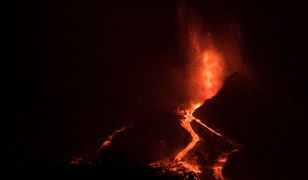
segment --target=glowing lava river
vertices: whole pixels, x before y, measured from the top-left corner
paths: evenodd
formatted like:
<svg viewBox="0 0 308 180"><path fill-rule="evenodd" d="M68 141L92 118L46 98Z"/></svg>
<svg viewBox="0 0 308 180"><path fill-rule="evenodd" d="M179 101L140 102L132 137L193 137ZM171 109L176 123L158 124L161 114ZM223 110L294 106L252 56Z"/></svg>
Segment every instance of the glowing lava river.
<svg viewBox="0 0 308 180"><path fill-rule="evenodd" d="M231 67L237 59L236 55L228 55L228 50L219 48L209 32L204 31L200 22L195 14L189 14L190 12L183 5L179 7L178 17L181 33L180 35L184 43L182 47L184 47L183 53L184 57L187 61L184 72L179 76L183 86L179 90L184 92L186 99L177 110L177 113L180 117L180 124L187 132L190 135L191 139L187 145L183 147L180 146L183 143L179 143L179 149L175 149L175 153L165 159L150 163L150 166L158 170L162 173L166 173L180 177L182 179L209 179L224 180L223 171L229 157L232 153L236 152L240 149L240 145L213 129L202 120L197 118L194 114L197 109L202 106L206 106L205 102L215 97L222 87L226 78L235 71ZM102 144L99 150L102 150L109 146L112 140L115 135L124 131L126 127L114 131ZM196 125L203 127L207 134L202 136L200 132L195 130ZM229 52L237 52L235 43L231 42L232 46L227 47L235 47ZM206 145L201 147L201 142ZM199 152L195 151L198 147ZM207 148L205 151L203 147Z"/></svg>
<svg viewBox="0 0 308 180"><path fill-rule="evenodd" d="M169 173L173 175L177 175L182 179L208 179L225 180L223 173L224 168L230 155L238 151L242 146L234 141L224 136L219 132L210 127L203 121L194 116L195 111L202 106L206 108L206 101L215 97L222 87L226 78L236 71L234 67L238 68L240 60L239 51L237 44L237 40L230 40L233 35L228 33L226 40L222 43L229 44L232 49L226 49L220 48L222 42L217 41L213 37L210 32L205 31L202 23L195 11L186 6L183 2L178 9L178 20L180 32L180 37L184 42L181 46L183 51L183 55L187 65L181 80L184 84L182 88L186 94L187 98L186 100L177 111L181 118L180 123L183 128L189 133L191 139L187 145L182 148L176 153L167 159L158 161L150 164L152 167L161 169L162 173ZM201 135L200 129L196 132L196 125L204 128L209 133ZM236 52L234 54L230 55L230 52ZM202 147L201 143L206 145Z"/></svg>
<svg viewBox="0 0 308 180"><path fill-rule="evenodd" d="M194 120L198 123L206 128L213 133L219 136L221 136L221 134L220 134L211 128L206 125L207 124L202 123L200 119L198 119L193 116L193 112L201 105L198 104L194 106L193 106L192 110L179 110L179 114L183 115L184 117L185 118L181 120L181 124L184 129L188 132L189 132L192 138L191 142L181 151L179 152L175 158L175 160L181 164L188 170L196 173L200 173L201 172L198 166L196 166L189 164L189 163L182 160L185 156L191 149L195 147L196 144L200 141L200 137L198 135L193 129L191 125L191 122Z"/></svg>
<svg viewBox="0 0 308 180"><path fill-rule="evenodd" d="M191 140L188 145L178 152L172 160L159 161L151 164L152 167L165 169L166 171L173 172L176 174L180 174L184 175L188 173L193 173L193 176L186 179L199 179L199 175L202 173L202 169L196 159L190 156L190 152L196 147L201 138L192 127L192 121L203 127L208 131L221 139L225 138L218 132L207 125L200 119L196 118L193 114L205 101L214 97L221 88L222 87L225 75L224 62L222 57L217 54L214 50L207 50L199 54L191 66L192 73L190 73L190 79L189 84L195 91L192 97L188 107L182 108L178 108L177 112L182 118L180 122L181 126L190 134ZM216 163L212 164L211 171L213 176L218 180L224 180L223 174L222 172L229 155L239 149L233 147L233 149L227 152L218 152L219 155L216 159ZM236 144L229 140L226 143Z"/></svg>

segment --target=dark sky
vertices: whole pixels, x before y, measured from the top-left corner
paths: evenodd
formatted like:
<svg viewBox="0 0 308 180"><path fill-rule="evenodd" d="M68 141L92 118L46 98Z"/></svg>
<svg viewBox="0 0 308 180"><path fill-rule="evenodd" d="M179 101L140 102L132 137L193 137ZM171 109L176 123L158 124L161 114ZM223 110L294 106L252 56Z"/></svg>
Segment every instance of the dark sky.
<svg viewBox="0 0 308 180"><path fill-rule="evenodd" d="M172 81L171 69L183 68L183 58L180 51L176 17L178 1L117 1L86 1L76 0L70 1L19 2L16 9L17 36L17 69L16 73L17 83L15 115L16 119L16 142L13 146L13 151L16 155L16 165L20 167L49 165L83 152L94 147L116 128L141 121L145 124L152 113L166 113L181 97ZM211 102L213 108L212 112L222 111L237 118L233 118L233 123L218 120L216 125L225 130L228 135L249 146L246 161L256 161L255 166L266 164L262 174L278 174L282 170L287 171L299 165L297 160L304 156L302 147L307 137L305 131L306 124L303 111L306 76L305 67L306 58L305 54L306 42L304 38L306 33L304 29L306 14L302 5L292 2L287 3L268 1L244 1L236 0L230 1L222 0L208 1L194 0L186 3L198 11L202 20L207 23L209 31L217 32L232 20L240 24L243 43L242 48L242 59L254 73L254 78L249 78L252 82L227 85L215 101ZM173 124L160 119L152 127L167 126ZM153 116L149 123L156 122ZM237 162L243 166L246 162ZM212 113L214 119L218 116ZM250 98L244 96L252 94Z"/></svg>

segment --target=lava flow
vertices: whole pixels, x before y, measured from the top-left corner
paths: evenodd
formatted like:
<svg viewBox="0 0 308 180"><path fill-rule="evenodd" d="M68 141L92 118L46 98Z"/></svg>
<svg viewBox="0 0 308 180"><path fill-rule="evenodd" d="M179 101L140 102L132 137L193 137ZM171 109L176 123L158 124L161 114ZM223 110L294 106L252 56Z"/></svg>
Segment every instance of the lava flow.
<svg viewBox="0 0 308 180"><path fill-rule="evenodd" d="M73 156L70 161L69 163L72 165L76 165L89 164L95 163L97 156L99 156L101 152L108 148L112 142L114 137L120 133L121 133L128 129L128 128L132 128L130 126L126 126L115 130L110 134L106 140L102 142L99 148L93 152L87 153L83 155L79 156Z"/></svg>
<svg viewBox="0 0 308 180"><path fill-rule="evenodd" d="M181 120L181 124L184 129L189 132L192 138L191 142L181 151L176 155L175 160L179 162L181 164L188 170L196 173L200 173L201 171L197 165L193 165L187 162L183 161L182 160L191 149L193 149L200 139L200 138L196 132L193 129L191 125L191 122L194 120L201 125L206 128L210 131L218 136L223 136L205 124L201 122L201 120L194 117L193 113L200 105L198 104L192 107L194 108L191 110L180 110L178 111L180 115L184 116L184 119Z"/></svg>
<svg viewBox="0 0 308 180"><path fill-rule="evenodd" d="M192 129L191 122L194 121L200 125L204 127L212 133L222 138L222 135L204 123L198 118L194 117L193 113L201 106L203 102L212 97L218 92L222 85L223 67L222 59L213 51L205 51L202 56L198 64L198 68L194 68L194 74L199 75L192 80L199 79L199 81L193 81L192 86L199 87L195 89L200 91L195 93L200 98L195 100L197 102L192 102L192 106L178 111L180 115L184 117L181 121L181 126L191 135L192 139L190 143L182 150L176 155L175 160L182 165L189 171L196 173L200 173L201 171L198 165L187 161L183 160L186 155L193 149L200 140L200 138L196 132ZM193 82L197 83L193 85Z"/></svg>
<svg viewBox="0 0 308 180"><path fill-rule="evenodd" d="M230 61L234 61L234 65L237 59L231 56L228 56L228 64L226 61L226 54L225 50L219 51L220 50L213 40L211 34L202 30L202 25L195 13L191 14L184 4L180 4L178 14L181 36L183 39L186 54L188 62L186 67L187 72L183 78L185 84L183 88L187 95L188 99L177 112L182 117L180 123L183 128L191 135L191 141L173 157L168 160L164 160L152 163L151 164L152 167L162 169L164 173L165 171L180 175L183 179L187 179L187 173L194 175L188 179L199 179L203 170L207 169L216 180L224 180L223 173L223 169L230 155L238 150L239 145L207 125L204 121L195 117L194 112L208 100L214 97L219 91L223 85L224 81L233 71L230 65ZM204 166L200 166L200 162L194 154L194 150L203 138L193 129L192 122L195 122L203 127L208 131L218 137L215 141L220 141L232 148L227 150L215 149L215 157L210 160L204 160L208 163ZM209 151L207 155L211 155Z"/></svg>
<svg viewBox="0 0 308 180"><path fill-rule="evenodd" d="M207 100L215 96L222 86L224 78L224 66L223 59L213 50L207 50L199 56L192 65L190 69L192 70L191 77L189 83L195 92L188 106L189 107L178 109L177 113L183 117L180 122L182 127L189 133L191 137L191 141L185 148L178 152L174 158L173 157L174 161L161 161L150 164L154 167L162 167L170 171L182 174L186 172L191 172L198 176L202 172L199 164L192 160L189 156L189 152L196 147L197 144L201 139L197 133L194 130L191 123L194 121L205 128L210 132L222 138L222 135L207 125L199 119L192 114ZM212 170L213 170L213 174L217 179L221 179L222 175L222 170L227 158L225 153L224 161L218 159L219 163L216 163Z"/></svg>
<svg viewBox="0 0 308 180"><path fill-rule="evenodd" d="M113 137L119 133L120 133L126 130L127 128L128 127L123 127L121 128L116 130L111 134L108 136L107 140L106 140L101 144L100 149L101 150L102 150L108 147L112 141Z"/></svg>
<svg viewBox="0 0 308 180"><path fill-rule="evenodd" d="M238 40L236 33L226 30L224 34L215 34L215 38L209 31L205 31L203 24L204 20L200 19L195 11L188 6L185 5L184 1L180 1L177 15L181 42L180 46L183 57L186 61L185 71L182 71L178 76L181 81L181 90L187 98L177 112L181 117L180 125L189 133L191 138L190 142L171 157L167 159L151 163L152 167L160 169L162 173L170 173L185 179L214 178L218 180L224 180L223 170L229 156L233 153L238 151L242 146L230 139L223 136L223 135L207 125L204 121L195 117L194 114L199 107L204 106L206 101L213 98L219 91L222 87L226 78L241 69ZM215 136L202 135L194 130L195 125L203 127ZM200 142L206 145L212 145L208 147L207 151L198 152L199 148L203 147ZM200 156L203 157L201 161ZM230 47L230 49L224 47ZM215 144L212 148L213 143Z"/></svg>

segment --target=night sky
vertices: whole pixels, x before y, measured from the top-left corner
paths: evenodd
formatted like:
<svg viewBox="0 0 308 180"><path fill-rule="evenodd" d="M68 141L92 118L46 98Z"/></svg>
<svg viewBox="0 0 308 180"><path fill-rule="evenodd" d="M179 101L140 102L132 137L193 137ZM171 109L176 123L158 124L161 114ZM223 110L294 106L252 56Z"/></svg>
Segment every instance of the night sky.
<svg viewBox="0 0 308 180"><path fill-rule="evenodd" d="M54 167L73 156L86 154L97 148L104 139L117 128L130 125L134 127L123 137L127 144L115 144L114 150L123 157L141 164L145 164L171 154L177 147L177 142L182 141L181 128L173 112L173 108L184 99L175 82L175 70L186 68L178 31L177 13L178 1L174 0L156 1L85 1L66 1L18 2L16 8L16 41L17 50L16 83L14 115L16 122L16 140L11 149L15 159L15 166L19 168L46 167ZM240 26L242 62L248 66L249 73L240 73L227 80L225 85L215 98L207 102L207 107L201 107L196 113L198 117L206 116L210 124L228 136L244 145L245 149L230 159L230 163L226 168L226 173L232 179L295 179L305 173L300 172L301 164L306 164L304 144L308 139L305 131L307 119L304 115L304 95L306 91L304 84L307 80L305 61L307 60L305 35L306 13L303 5L292 2L286 3L269 1L213 0L193 0L186 3L197 11L209 31L220 35L232 21ZM160 138L165 140L171 148L161 146Z"/></svg>

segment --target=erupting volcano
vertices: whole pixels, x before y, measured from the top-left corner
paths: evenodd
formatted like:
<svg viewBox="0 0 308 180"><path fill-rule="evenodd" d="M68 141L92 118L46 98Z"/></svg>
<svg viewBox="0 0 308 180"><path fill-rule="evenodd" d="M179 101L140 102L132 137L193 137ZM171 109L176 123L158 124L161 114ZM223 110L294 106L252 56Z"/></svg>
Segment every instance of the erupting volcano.
<svg viewBox="0 0 308 180"><path fill-rule="evenodd" d="M177 104L176 113L180 120L178 122L181 126L190 136L190 141L186 144L177 141L179 145L173 154L165 159L150 163L151 167L163 173L171 173L172 175L179 176L184 179L201 179L206 174L218 180L224 180L223 171L225 165L228 159L229 155L239 150L239 145L232 140L222 135L222 133L208 125L209 120L200 119L195 113L199 108L208 106L206 102L216 96L216 95L222 87L227 77L234 73L234 64L238 66L237 60L239 60L238 56L231 53L237 52L236 45L234 47L236 51L222 48L216 38L213 38L212 33L203 29L201 22L195 14L188 11L183 4L180 4L178 14L180 37L183 43L181 47L184 47L183 55L186 62L184 70L178 74L178 80L182 83L177 90L183 94L185 101L181 101L181 104ZM113 137L127 129L127 126L114 131L101 145L99 149L99 153L109 147L113 140ZM206 158L196 154L198 148L200 153L200 147L203 154L205 153ZM196 125L202 127L200 130L196 129ZM215 142L208 146L207 142ZM204 130L207 134L199 133ZM231 47L236 43L231 42L232 46L227 47ZM206 145L202 148L201 143Z"/></svg>
<svg viewBox="0 0 308 180"><path fill-rule="evenodd" d="M184 88L188 95L188 101L177 110L177 113L182 117L180 121L181 126L190 134L191 138L190 142L173 157L168 160L164 160L152 163L152 167L161 168L165 171L171 172L182 175L186 179L188 173L193 174L193 179L199 179L203 169L198 161L198 157L190 154L196 147L200 141L204 139L194 129L193 122L195 122L203 127L212 134L219 138L219 139L232 146L231 150L227 150L226 152L215 152L218 154L214 163L208 165L211 172L214 177L219 180L224 180L223 174L222 172L229 155L234 152L238 151L238 144L226 138L219 132L212 128L203 121L194 116L194 112L208 100L214 97L219 91L222 88L224 81L231 72L226 62L229 58L223 57L223 53L216 48L210 33L208 32L204 34L202 32L200 23L196 17L185 17L186 13L184 8L180 5L179 12L179 22L181 27L185 32L181 34L186 41L185 47L188 52L188 56L187 58L188 64L186 76L183 81L185 82Z"/></svg>
<svg viewBox="0 0 308 180"><path fill-rule="evenodd" d="M209 99L217 93L221 85L221 79L219 75L222 75L222 66L221 59L216 55L212 52L204 52L203 56L200 63L199 70L195 72L196 75L200 75L201 79L201 84L195 84L199 86L200 91L195 94L200 96L200 101L192 102L190 107L185 108L178 111L179 114L183 116L183 119L181 120L181 124L184 129L189 132L192 138L191 142L182 150L176 155L175 160L181 164L190 171L192 171L196 173L200 173L199 166L191 164L183 159L188 154L191 149L193 149L200 139L198 135L193 129L190 122L194 121L207 129L211 132L221 137L222 135L211 128L204 123L199 119L195 118L193 114L197 108L199 108L205 100Z"/></svg>
<svg viewBox="0 0 308 180"><path fill-rule="evenodd" d="M199 164L194 161L190 156L190 151L193 150L201 139L197 132L193 129L192 124L193 121L197 123L208 130L208 131L221 138L224 138L221 133L218 132L206 124L200 119L199 119L194 116L194 112L207 100L215 96L221 87L223 83L224 77L224 68L223 59L213 50L205 50L200 56L196 58L196 64L193 64L191 69L194 71L190 73L192 75L189 81L190 84L196 92L192 95L192 99L188 106L184 108L178 108L178 114L183 117L180 122L181 126L190 134L191 140L187 146L178 152L172 161L161 161L150 164L154 167L161 167L166 169L169 171L173 171L177 173L184 173L191 172L195 174L195 178L198 178L198 176L202 171ZM218 179L223 179L222 173L223 167L227 160L228 156L231 152L227 153L223 153L219 156L216 164L212 168L214 176ZM236 152L235 148L232 152Z"/></svg>
<svg viewBox="0 0 308 180"><path fill-rule="evenodd" d="M4 155L8 160L3 167L15 173L8 173L9 179L26 178L36 179L139 180L274 180L278 179L305 180L304 170L308 161L305 159L308 123L307 119L306 58L306 6L301 2L225 0L144 0L130 1L78 0L74 1L43 1L39 3L26 1L14 3L14 15L8 15L9 22L14 24L12 47L14 61L12 70L5 77L10 89L10 101L4 105L9 108L9 119L3 117L3 122L12 123L12 128L5 128Z"/></svg>

